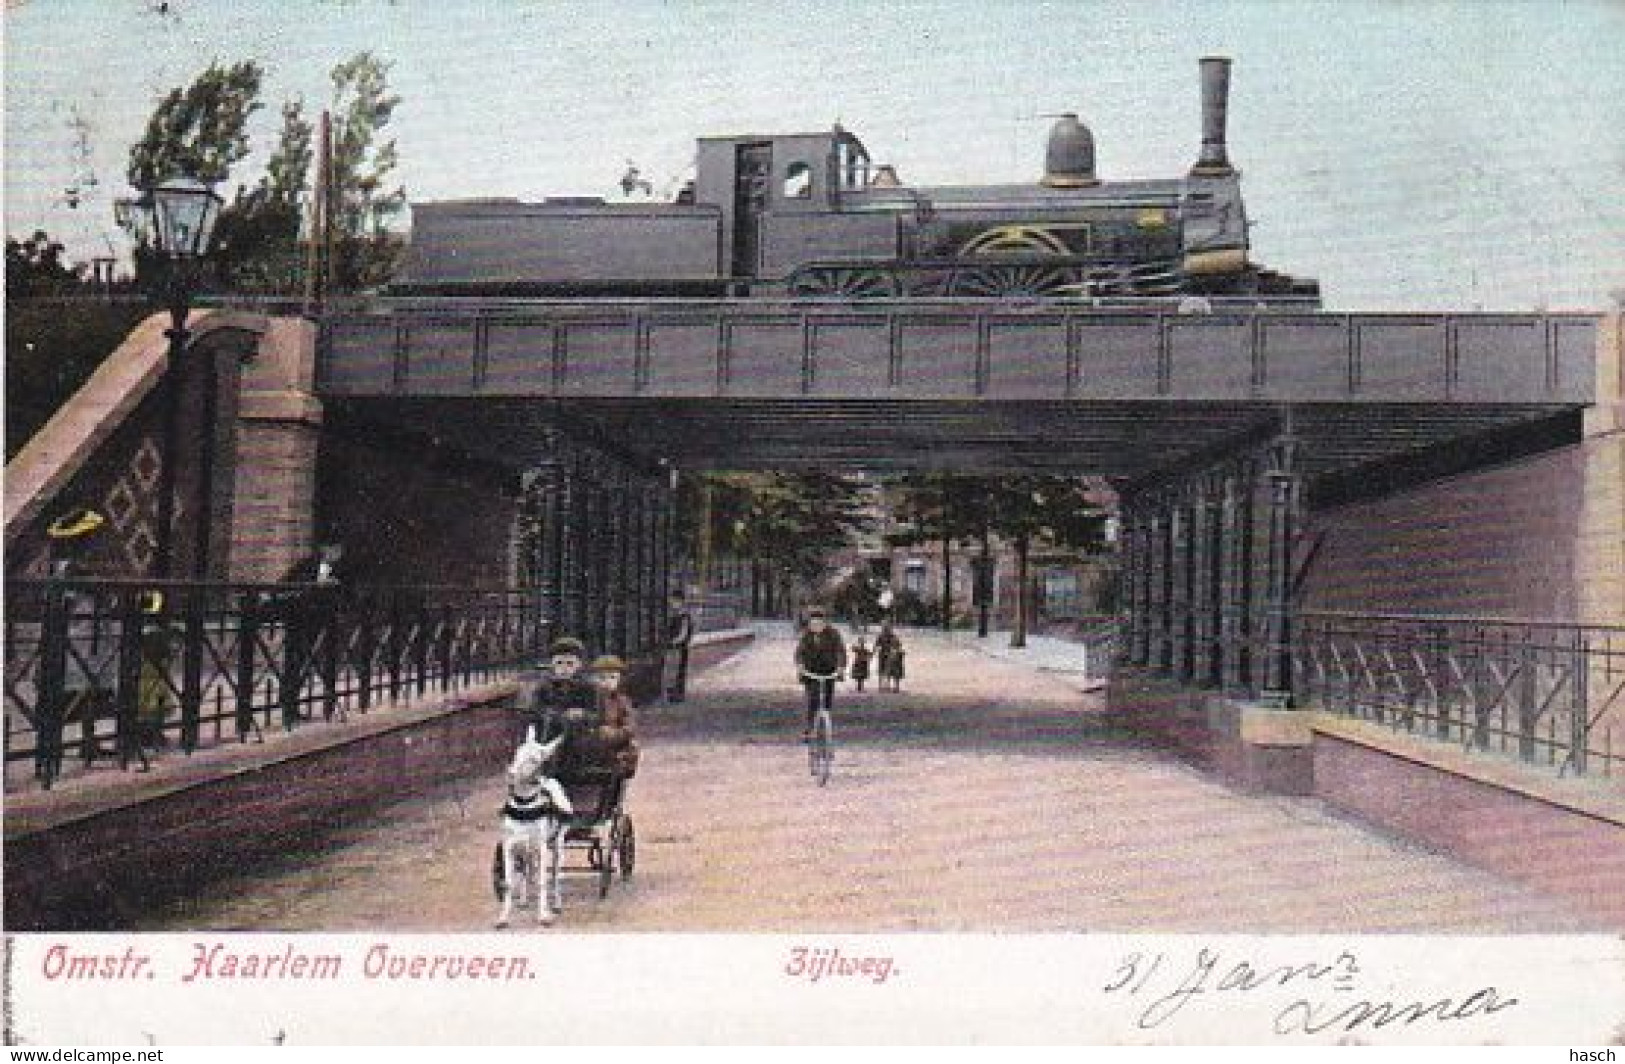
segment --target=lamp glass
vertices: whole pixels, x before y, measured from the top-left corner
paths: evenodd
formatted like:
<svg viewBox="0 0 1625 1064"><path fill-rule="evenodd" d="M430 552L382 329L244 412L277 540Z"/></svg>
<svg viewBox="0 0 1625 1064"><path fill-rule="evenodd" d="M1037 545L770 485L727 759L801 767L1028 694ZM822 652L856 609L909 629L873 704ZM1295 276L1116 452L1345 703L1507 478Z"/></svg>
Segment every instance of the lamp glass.
<svg viewBox="0 0 1625 1064"><path fill-rule="evenodd" d="M119 226L129 232L138 246L149 246L151 242L153 219L152 205L149 196L138 199L122 198L115 202L115 220Z"/></svg>
<svg viewBox="0 0 1625 1064"><path fill-rule="evenodd" d="M194 178L171 178L154 189L151 195L155 225L154 230L157 249L164 254L181 258L193 258L205 254L222 201L211 185Z"/></svg>

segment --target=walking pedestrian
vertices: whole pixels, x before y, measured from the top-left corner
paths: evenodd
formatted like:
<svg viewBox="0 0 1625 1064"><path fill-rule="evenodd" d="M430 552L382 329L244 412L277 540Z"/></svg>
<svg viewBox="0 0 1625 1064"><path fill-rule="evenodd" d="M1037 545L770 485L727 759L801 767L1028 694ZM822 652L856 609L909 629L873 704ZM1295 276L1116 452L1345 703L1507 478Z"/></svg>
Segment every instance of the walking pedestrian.
<svg viewBox="0 0 1625 1064"><path fill-rule="evenodd" d="M851 652L852 657L850 675L857 691L862 692L870 671L870 663L873 652L867 645L863 636L860 634Z"/></svg>
<svg viewBox="0 0 1625 1064"><path fill-rule="evenodd" d="M899 690L903 674L904 651L903 646L890 621L885 621L875 643L875 651L878 658L878 672L879 686L882 691L886 690L890 680L893 690Z"/></svg>
<svg viewBox="0 0 1625 1064"><path fill-rule="evenodd" d="M892 692L900 692L902 682L905 677L905 668L906 650L899 644L889 657L888 668L883 679L890 681Z"/></svg>

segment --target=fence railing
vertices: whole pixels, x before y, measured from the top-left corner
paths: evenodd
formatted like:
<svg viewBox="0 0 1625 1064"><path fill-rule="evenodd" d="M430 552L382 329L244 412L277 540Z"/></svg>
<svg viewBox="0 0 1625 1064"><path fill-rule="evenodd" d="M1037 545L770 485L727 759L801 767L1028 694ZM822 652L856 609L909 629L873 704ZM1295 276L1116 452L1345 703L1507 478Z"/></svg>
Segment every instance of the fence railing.
<svg viewBox="0 0 1625 1064"><path fill-rule="evenodd" d="M1300 698L1324 710L1373 721L1475 750L1504 752L1526 762L1555 766L1560 775L1589 773L1612 776L1625 758L1614 739L1625 734L1625 627L1482 618L1306 612L1298 614L1295 660Z"/></svg>
<svg viewBox="0 0 1625 1064"><path fill-rule="evenodd" d="M1120 646L1120 624L1115 616L1082 616L1076 623L1072 638L1084 648L1085 674L1092 679L1104 680L1108 678Z"/></svg>
<svg viewBox="0 0 1625 1064"><path fill-rule="evenodd" d="M149 753L174 743L187 752L227 737L241 740L313 720L339 720L380 703L460 688L504 676L541 655L551 626L540 614L535 595L512 591L429 588L343 588L320 585L240 585L120 581L14 580L6 586L4 689L7 764L32 759L37 778L47 787L60 775L66 756L147 762Z"/></svg>
<svg viewBox="0 0 1625 1064"><path fill-rule="evenodd" d="M732 593L707 593L688 597L686 605L694 621L694 632L699 633L731 630L739 627L743 618L749 614L748 599Z"/></svg>

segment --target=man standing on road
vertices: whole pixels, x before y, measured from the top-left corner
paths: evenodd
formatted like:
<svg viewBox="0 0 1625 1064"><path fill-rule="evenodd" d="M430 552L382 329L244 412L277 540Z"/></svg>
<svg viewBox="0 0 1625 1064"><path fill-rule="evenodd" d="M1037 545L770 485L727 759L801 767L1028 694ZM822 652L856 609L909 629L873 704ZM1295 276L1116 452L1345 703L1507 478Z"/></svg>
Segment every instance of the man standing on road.
<svg viewBox="0 0 1625 1064"><path fill-rule="evenodd" d="M343 576L341 569L344 549L338 545L324 545L314 554L305 557L292 566L282 582L295 586L279 596L284 625L282 671L278 682L284 727L290 729L310 716L303 705L305 683L312 675L321 673L327 697L333 690L337 679L330 670L336 659L330 651L320 662L316 653L321 633L327 629L330 639L335 638L332 626L340 604L339 597Z"/></svg>
<svg viewBox="0 0 1625 1064"><path fill-rule="evenodd" d="M807 707L803 738L810 738L815 715L820 708L832 709L834 685L847 665L847 651L839 632L829 624L825 612L815 607L809 615L806 629L798 641L795 656L798 673L807 693Z"/></svg>
<svg viewBox="0 0 1625 1064"><path fill-rule="evenodd" d="M673 677L665 692L667 700L672 703L682 703L686 696L686 685L692 640L694 632L694 622L683 594L679 592L672 598L668 631L668 648L675 657L675 667Z"/></svg>

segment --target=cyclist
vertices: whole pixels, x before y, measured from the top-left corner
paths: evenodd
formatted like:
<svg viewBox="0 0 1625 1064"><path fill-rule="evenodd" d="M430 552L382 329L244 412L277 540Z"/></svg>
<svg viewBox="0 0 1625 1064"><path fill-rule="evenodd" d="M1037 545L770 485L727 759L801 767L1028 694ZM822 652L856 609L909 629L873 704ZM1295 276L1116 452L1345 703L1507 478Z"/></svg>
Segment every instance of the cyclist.
<svg viewBox="0 0 1625 1064"><path fill-rule="evenodd" d="M807 706L803 739L810 739L815 716L820 708L832 709L834 685L847 665L847 650L839 632L829 624L825 610L815 607L809 614L807 625L797 644L795 659L799 675L807 693Z"/></svg>

